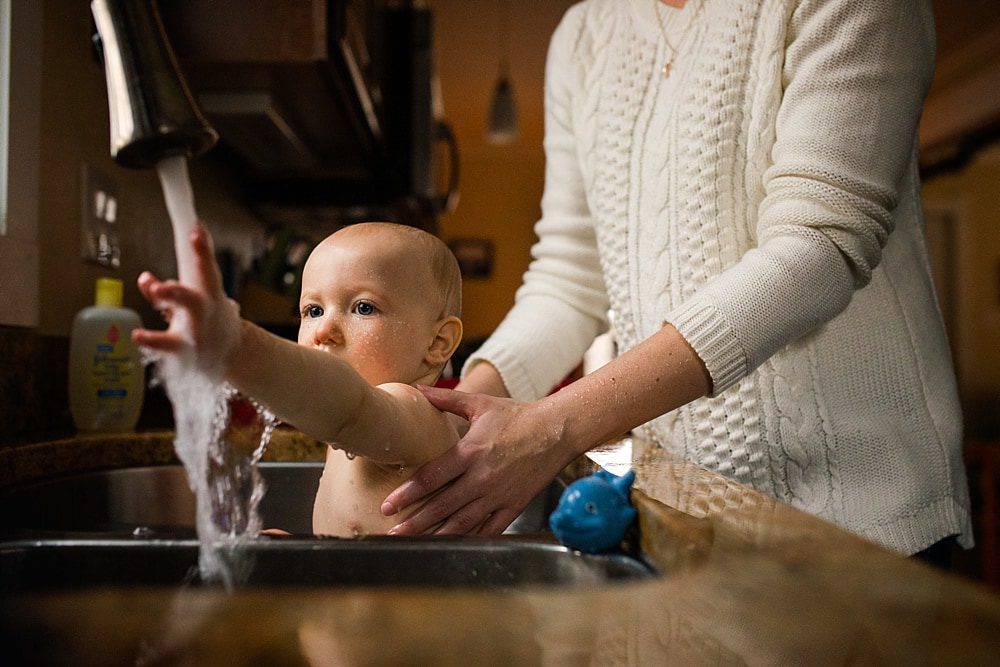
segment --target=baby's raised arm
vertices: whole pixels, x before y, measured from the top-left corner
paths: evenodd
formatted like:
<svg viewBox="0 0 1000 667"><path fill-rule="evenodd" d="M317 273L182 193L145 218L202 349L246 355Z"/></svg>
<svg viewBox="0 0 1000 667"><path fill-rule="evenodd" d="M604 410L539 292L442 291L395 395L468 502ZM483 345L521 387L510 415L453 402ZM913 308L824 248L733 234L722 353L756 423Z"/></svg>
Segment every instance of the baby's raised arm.
<svg viewBox="0 0 1000 667"><path fill-rule="evenodd" d="M194 253L195 265L194 284L183 284L175 280L162 281L148 271L141 274L137 281L139 290L151 305L162 313L170 323L166 331L139 329L133 331L133 339L140 345L160 352L176 354L193 353L195 362L202 371L215 371L224 365L228 356L233 352L239 332L239 309L237 304L226 297L222 287L221 273L214 259L214 249L211 237L203 226L198 224L191 233L189 240Z"/></svg>
<svg viewBox="0 0 1000 667"><path fill-rule="evenodd" d="M281 418L312 437L350 452L382 463L415 464L424 462L444 449L443 443L455 443L459 437L450 420L425 399L418 389L406 384L394 382L372 387L346 362L320 350L299 345L273 335L243 320L240 345L229 366L227 377L236 388L264 404Z"/></svg>
<svg viewBox="0 0 1000 667"><path fill-rule="evenodd" d="M136 330L132 336L138 344L168 354L191 354L199 367L221 369L221 375L240 391L262 403L283 420L316 439L382 463L419 464L441 451L445 443L457 442L457 434L447 418L410 385L393 383L372 387L348 363L320 350L305 347L274 335L239 317L237 306L224 293L209 234L200 224L190 235L198 269L196 284L188 285L173 281L162 281L146 272L138 280L140 291L151 304L168 315L171 323L166 331Z"/></svg>

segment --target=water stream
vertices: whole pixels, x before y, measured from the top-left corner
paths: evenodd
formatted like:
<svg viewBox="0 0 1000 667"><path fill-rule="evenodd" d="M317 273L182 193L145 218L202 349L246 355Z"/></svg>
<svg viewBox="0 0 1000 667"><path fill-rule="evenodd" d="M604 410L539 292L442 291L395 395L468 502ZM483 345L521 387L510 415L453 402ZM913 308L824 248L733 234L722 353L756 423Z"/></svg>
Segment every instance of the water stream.
<svg viewBox="0 0 1000 667"><path fill-rule="evenodd" d="M173 408L175 427L175 450L186 471L189 484L196 497L196 525L200 543L199 567L202 581L220 582L229 588L243 580L252 565L242 557L240 547L259 533L261 526L258 505L264 493L264 486L256 467L276 422L273 416L259 407L253 424L232 425L230 418L230 402L237 392L224 381L223 354L214 359L199 359L190 346L175 354L146 353L155 366L154 378L162 383ZM196 265L188 237L198 220L185 157L165 158L156 166L172 226L180 282L191 285L196 281ZM191 341L191 330L185 312L172 313L170 327ZM211 333L231 345L238 339L238 331L220 331Z"/></svg>

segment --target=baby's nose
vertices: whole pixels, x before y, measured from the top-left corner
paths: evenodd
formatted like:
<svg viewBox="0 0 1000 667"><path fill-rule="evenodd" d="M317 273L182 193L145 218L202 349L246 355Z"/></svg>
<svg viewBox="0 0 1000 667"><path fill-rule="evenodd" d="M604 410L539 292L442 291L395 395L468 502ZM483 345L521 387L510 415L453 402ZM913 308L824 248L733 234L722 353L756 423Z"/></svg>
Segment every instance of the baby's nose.
<svg viewBox="0 0 1000 667"><path fill-rule="evenodd" d="M326 316L314 327L314 344L320 346L332 344L336 344L342 342L342 332L334 317Z"/></svg>

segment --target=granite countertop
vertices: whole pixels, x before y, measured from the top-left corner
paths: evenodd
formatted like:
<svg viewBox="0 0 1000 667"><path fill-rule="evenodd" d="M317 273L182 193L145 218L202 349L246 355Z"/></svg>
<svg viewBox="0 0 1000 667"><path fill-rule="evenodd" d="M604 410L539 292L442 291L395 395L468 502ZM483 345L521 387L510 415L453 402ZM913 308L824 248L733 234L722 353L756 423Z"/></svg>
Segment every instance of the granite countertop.
<svg viewBox="0 0 1000 667"><path fill-rule="evenodd" d="M168 431L134 433L81 435L77 437L5 448L0 448L0 487L71 473L129 466L170 464L178 461L173 445L173 433ZM278 427L272 434L262 458L266 461L325 461L326 445L288 427Z"/></svg>
<svg viewBox="0 0 1000 667"><path fill-rule="evenodd" d="M897 556L828 524L708 471L671 460L654 451L640 451L633 466L638 476L632 500L640 512L640 547L665 575L651 580L575 588L529 587L488 592L458 589L394 588L286 588L225 592L206 589L106 589L13 596L0 602L1 633L9 655L50 663L93 664L151 662L250 664L639 664L991 664L1000 659L1000 597L984 587ZM20 448L29 463L17 461L17 452L3 452L0 469L7 482L71 469L69 449L78 447L77 461L103 449L102 466L170 457L169 434L150 434L116 441L47 443ZM280 435L269 456L312 460L323 447L297 435ZM613 456L601 461L611 468L622 463Z"/></svg>

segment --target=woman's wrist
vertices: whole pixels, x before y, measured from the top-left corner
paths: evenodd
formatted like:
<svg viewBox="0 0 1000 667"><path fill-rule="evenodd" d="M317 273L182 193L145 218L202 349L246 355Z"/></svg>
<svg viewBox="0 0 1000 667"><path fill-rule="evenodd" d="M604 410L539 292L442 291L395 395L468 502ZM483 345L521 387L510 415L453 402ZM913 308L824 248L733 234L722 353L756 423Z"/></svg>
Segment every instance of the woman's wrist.
<svg viewBox="0 0 1000 667"><path fill-rule="evenodd" d="M536 430L545 452L553 462L553 468L558 472L576 458L601 443L593 439L593 434L585 428L579 428L581 421L578 415L579 406L566 399L570 394L559 396L562 392L558 392L528 404L532 413L527 420Z"/></svg>
<svg viewBox="0 0 1000 667"><path fill-rule="evenodd" d="M621 356L584 378L538 402L544 406L545 421L559 436L560 448L576 456L626 433L631 429L706 394L711 387L711 380L701 360L674 327L668 324L655 334Z"/></svg>

